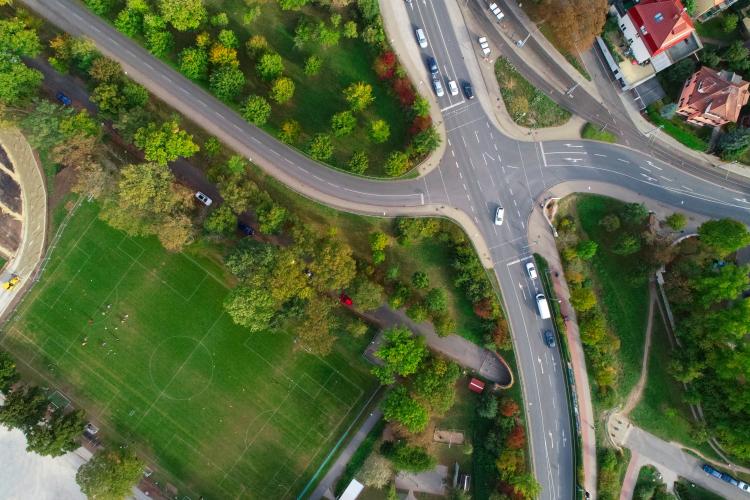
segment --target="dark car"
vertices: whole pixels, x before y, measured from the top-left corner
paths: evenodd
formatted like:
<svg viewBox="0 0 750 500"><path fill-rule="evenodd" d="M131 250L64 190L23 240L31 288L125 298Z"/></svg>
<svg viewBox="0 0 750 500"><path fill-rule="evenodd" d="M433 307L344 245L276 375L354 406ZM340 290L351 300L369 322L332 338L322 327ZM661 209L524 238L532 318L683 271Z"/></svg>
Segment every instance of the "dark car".
<svg viewBox="0 0 750 500"><path fill-rule="evenodd" d="M70 106L72 104L72 100L66 95L62 92L58 92L56 95L57 100L61 103L66 106Z"/></svg>
<svg viewBox="0 0 750 500"><path fill-rule="evenodd" d="M251 236L255 234L255 230L250 226L249 225L242 222L238 222L238 228L243 234L247 236Z"/></svg>
<svg viewBox="0 0 750 500"><path fill-rule="evenodd" d="M464 93L467 99L472 100L470 99L474 99L474 95L472 86L470 82L463 82L462 86L463 88Z"/></svg>
<svg viewBox="0 0 750 500"><path fill-rule="evenodd" d="M436 61L433 57L429 56L428 56L426 60L427 62L427 66L430 71L431 75L435 75L439 72L438 66Z"/></svg>
<svg viewBox="0 0 750 500"><path fill-rule="evenodd" d="M726 473L721 473L721 479L726 482L738 488L739 484L739 483L735 478L730 475Z"/></svg>
<svg viewBox="0 0 750 500"><path fill-rule="evenodd" d="M548 347L552 348L556 346L554 335L550 330L545 330L543 334L545 343Z"/></svg>

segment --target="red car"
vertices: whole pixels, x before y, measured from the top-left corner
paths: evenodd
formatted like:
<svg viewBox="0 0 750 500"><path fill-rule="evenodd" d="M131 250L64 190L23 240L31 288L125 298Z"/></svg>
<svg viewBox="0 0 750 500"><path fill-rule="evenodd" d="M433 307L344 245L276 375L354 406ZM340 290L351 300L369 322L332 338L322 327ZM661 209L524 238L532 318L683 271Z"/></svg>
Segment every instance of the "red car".
<svg viewBox="0 0 750 500"><path fill-rule="evenodd" d="M353 305L353 302L351 298L343 292L339 295L339 299L340 303L344 305L349 307Z"/></svg>

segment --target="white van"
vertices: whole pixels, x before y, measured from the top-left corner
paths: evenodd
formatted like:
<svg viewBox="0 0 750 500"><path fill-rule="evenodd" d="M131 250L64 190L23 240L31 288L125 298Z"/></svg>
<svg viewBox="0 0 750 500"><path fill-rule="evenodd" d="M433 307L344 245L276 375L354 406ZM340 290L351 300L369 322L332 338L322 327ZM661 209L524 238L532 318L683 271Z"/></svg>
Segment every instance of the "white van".
<svg viewBox="0 0 750 500"><path fill-rule="evenodd" d="M550 311L548 303L544 295L540 293L536 295L536 299L538 311L542 319L550 319Z"/></svg>

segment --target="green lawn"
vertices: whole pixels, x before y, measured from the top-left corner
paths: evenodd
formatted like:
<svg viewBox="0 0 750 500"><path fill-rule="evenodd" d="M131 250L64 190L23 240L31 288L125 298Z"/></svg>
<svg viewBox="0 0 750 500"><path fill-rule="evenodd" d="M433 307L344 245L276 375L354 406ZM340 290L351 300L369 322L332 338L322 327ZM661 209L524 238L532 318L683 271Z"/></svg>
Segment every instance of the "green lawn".
<svg viewBox="0 0 750 500"><path fill-rule="evenodd" d="M617 135L611 132L605 130L601 130L598 126L590 123L586 123L582 129L581 136L586 139L596 140L611 143L617 142Z"/></svg>
<svg viewBox="0 0 750 500"><path fill-rule="evenodd" d="M506 108L511 118L519 125L531 128L538 128L558 126L567 122L572 114L558 105L542 92L525 79L512 65L508 60L502 57L498 57L495 64L495 73Z"/></svg>
<svg viewBox="0 0 750 500"><path fill-rule="evenodd" d="M678 115L668 119L661 116L658 110L654 105L647 106L647 113L649 121L655 125L660 127L663 132L669 135L682 144L687 147L694 150L704 152L708 147L707 134L710 138L710 128L704 127L706 130L698 129L688 124Z"/></svg>
<svg viewBox="0 0 750 500"><path fill-rule="evenodd" d="M51 259L45 274L4 330L1 344L20 359L19 367L38 382L65 394L79 407L85 408L109 444L133 440L140 454L180 490L180 496L220 498L292 498L303 488L348 423L353 419L376 385L359 353L368 339L341 338L332 354L323 359L295 350L293 336L282 330L251 336L225 314L221 303L229 290L222 269L201 246L180 254L166 253L155 239L129 238L97 219L98 206L85 202L71 221Z"/></svg>
<svg viewBox="0 0 750 500"><path fill-rule="evenodd" d="M725 32L722 27L722 23L725 15L722 13L712 18L705 22L695 22L695 28L698 34L702 38L707 38L728 44L731 44L734 40L741 39L739 27L730 33Z"/></svg>
<svg viewBox="0 0 750 500"><path fill-rule="evenodd" d="M608 250L613 246L614 238L599 225L599 221L623 203L614 199L600 196L586 195L577 197L576 209L583 231L593 240L599 244L599 250L591 262L595 271L595 282L608 324L620 340L621 344L619 355L623 366L623 370L620 387L620 395L625 396L636 383L641 371L644 339L648 308L648 287L646 283L634 285L622 278L629 275L629 269L635 269L641 264L638 253L628 256L617 255Z"/></svg>
<svg viewBox="0 0 750 500"><path fill-rule="evenodd" d="M679 495L680 500L724 500L723 497L697 485L692 485L694 484L684 478L680 478L676 483L675 481L674 489Z"/></svg>

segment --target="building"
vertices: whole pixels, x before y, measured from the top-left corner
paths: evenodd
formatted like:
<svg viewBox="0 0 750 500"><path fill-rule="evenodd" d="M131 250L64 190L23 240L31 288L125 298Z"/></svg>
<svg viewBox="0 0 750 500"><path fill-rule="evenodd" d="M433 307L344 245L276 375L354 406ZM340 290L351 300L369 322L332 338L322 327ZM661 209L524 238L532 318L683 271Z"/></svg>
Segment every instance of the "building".
<svg viewBox="0 0 750 500"><path fill-rule="evenodd" d="M747 103L750 96L750 83L742 80L740 76L734 73L726 71L717 71L706 67L702 67L688 79L684 86L679 99L676 112L685 117L689 123L700 126L720 126L738 120L741 108Z"/></svg>
<svg viewBox="0 0 750 500"><path fill-rule="evenodd" d="M696 0L695 5L695 9L693 16L701 22L705 22L725 10L730 6L736 3L739 0Z"/></svg>
<svg viewBox="0 0 750 500"><path fill-rule="evenodd" d="M693 54L703 47L695 31L693 22L680 0L642 0L638 2L629 2L627 8L623 2L615 2L609 10L620 30L618 43L606 44L599 39L599 47L604 51L610 52L609 58L605 52L605 58L624 90L630 90L654 77L656 73ZM612 50L617 51L616 55L611 54Z"/></svg>

